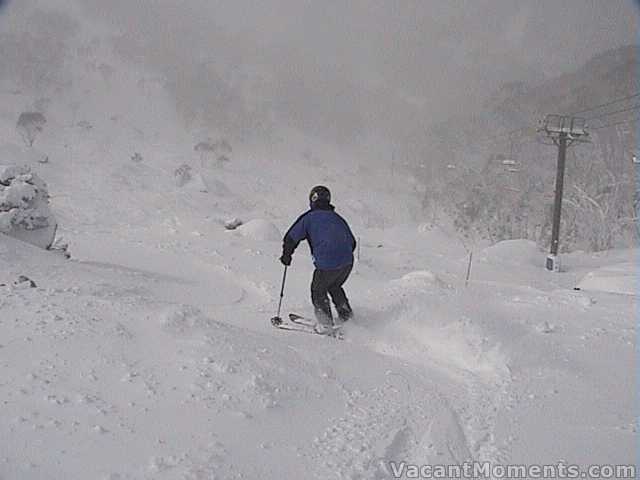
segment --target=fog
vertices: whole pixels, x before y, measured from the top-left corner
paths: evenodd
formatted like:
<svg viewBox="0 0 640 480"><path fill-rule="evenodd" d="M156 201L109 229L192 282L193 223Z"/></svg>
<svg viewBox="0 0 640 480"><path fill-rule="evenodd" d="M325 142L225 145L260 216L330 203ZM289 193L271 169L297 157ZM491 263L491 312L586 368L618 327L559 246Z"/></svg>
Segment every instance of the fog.
<svg viewBox="0 0 640 480"><path fill-rule="evenodd" d="M397 1L375 0L320 1L274 0L259 2L250 1L168 0L116 1L86 0L88 11L105 19L121 30L132 32L143 47L141 55L161 69L188 68L199 60L258 65L276 77L279 88L274 92L278 110L293 124L334 134L353 134L372 129L401 130L419 118L427 123L479 107L486 96L503 82L517 80L536 82L574 68L594 54L635 40L636 8L632 1L539 0Z"/></svg>
<svg viewBox="0 0 640 480"><path fill-rule="evenodd" d="M396 1L378 0L314 1L286 0L252 1L170 0L85 0L67 3L82 7L88 20L103 22L115 33L114 42L123 57L160 72L172 86L181 110L193 113L207 104L217 106L218 121L222 111L227 112L226 122L234 122L229 113L238 94L228 89L230 76L249 73L263 82L253 88L263 109L275 110L280 121L335 141L350 143L372 133L392 138L404 132L480 108L487 96L504 82L520 80L533 84L575 68L598 52L635 41L637 6L630 0L566 0L559 2L552 0L439 0Z"/></svg>

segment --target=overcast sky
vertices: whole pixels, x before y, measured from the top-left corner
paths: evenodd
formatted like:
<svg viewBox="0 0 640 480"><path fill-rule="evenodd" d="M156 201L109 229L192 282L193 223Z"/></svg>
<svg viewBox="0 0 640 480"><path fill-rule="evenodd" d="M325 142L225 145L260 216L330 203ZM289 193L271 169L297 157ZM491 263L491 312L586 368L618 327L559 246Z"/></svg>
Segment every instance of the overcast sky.
<svg viewBox="0 0 640 480"><path fill-rule="evenodd" d="M324 116L349 116L348 111L364 112L361 121L385 115L390 125L406 121L401 105L414 106L434 119L455 115L479 106L490 92L506 81L525 80L533 83L575 68L598 52L637 41L637 5L631 0L223 0L76 0L91 17L106 21L117 31L133 35L149 54L147 60L159 69L188 69L190 64L205 58L224 60L230 64L256 64L273 72L287 91L281 101L292 117L307 118L314 108L327 110Z"/></svg>

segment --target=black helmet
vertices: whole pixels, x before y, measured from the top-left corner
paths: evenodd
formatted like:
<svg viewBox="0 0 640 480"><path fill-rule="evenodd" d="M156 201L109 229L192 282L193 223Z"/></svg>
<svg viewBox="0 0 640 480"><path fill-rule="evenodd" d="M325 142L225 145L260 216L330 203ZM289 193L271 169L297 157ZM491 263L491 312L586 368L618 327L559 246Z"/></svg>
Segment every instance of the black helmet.
<svg viewBox="0 0 640 480"><path fill-rule="evenodd" d="M329 203L331 200L331 194L328 188L321 185L319 185L312 188L309 195L309 200L311 205L312 205L318 202L324 202Z"/></svg>

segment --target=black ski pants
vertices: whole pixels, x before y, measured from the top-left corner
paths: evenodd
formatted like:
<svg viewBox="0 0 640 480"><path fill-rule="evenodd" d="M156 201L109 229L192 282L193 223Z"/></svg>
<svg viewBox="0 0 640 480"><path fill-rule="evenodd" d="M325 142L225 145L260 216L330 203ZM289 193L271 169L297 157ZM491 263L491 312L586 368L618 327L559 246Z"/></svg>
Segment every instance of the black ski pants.
<svg viewBox="0 0 640 480"><path fill-rule="evenodd" d="M319 322L326 325L333 325L333 318L330 303L328 296L329 294L335 306L339 317L343 322L351 318L353 314L352 310L343 287L351 272L353 264L346 265L348 266L333 270L323 270L317 269L314 271L311 286L311 296L316 316Z"/></svg>

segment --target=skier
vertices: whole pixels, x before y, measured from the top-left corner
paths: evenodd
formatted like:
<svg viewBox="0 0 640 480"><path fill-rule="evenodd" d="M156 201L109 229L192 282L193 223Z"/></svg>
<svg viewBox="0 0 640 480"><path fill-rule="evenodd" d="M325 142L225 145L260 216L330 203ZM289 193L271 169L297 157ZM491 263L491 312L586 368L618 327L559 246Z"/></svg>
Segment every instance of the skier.
<svg viewBox="0 0 640 480"><path fill-rule="evenodd" d="M283 241L283 251L280 261L286 266L291 265L292 255L300 242L305 239L308 241L315 267L311 285L311 297L315 313L319 326L329 330L334 324L328 294L331 296L340 320L344 323L354 315L343 287L352 269L354 259L353 255L356 245L356 241L347 222L334 211L335 207L331 203L331 194L327 187L319 185L314 187L309 194L310 209L299 217L285 234Z"/></svg>

